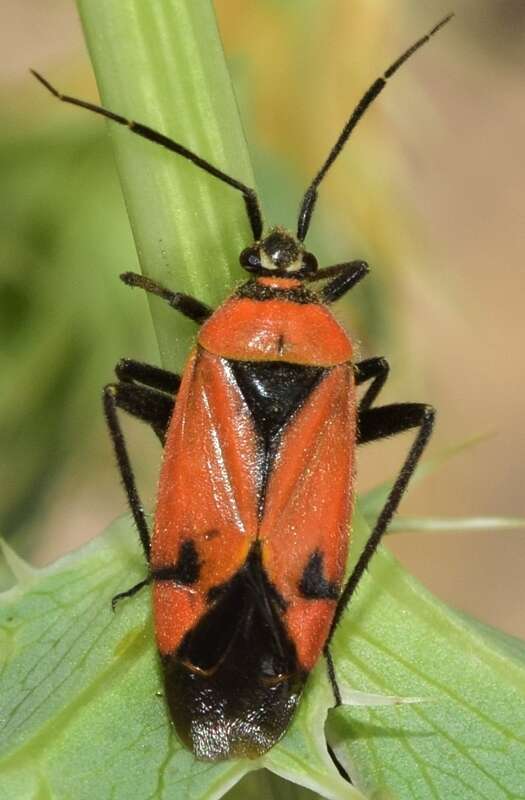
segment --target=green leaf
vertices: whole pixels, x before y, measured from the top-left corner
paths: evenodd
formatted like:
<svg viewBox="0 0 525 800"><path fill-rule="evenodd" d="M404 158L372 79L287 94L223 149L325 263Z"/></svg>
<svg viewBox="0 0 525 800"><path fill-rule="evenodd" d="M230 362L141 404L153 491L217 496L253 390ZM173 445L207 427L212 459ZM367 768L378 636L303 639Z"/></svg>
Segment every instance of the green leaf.
<svg viewBox="0 0 525 800"><path fill-rule="evenodd" d="M340 624L332 647L342 692L356 704L329 713L328 739L356 784L353 791L333 769L324 745L324 720L333 702L322 659L310 677L299 711L284 739L258 761L198 762L180 745L169 722L162 695L162 683L152 635L148 590L110 612L110 598L142 578L145 567L132 523L126 517L93 542L0 596L0 768L4 800L47 797L53 800L130 799L182 797L197 800L221 797L250 771L242 786L260 797L301 797L268 772L295 782L324 798L395 797L399 800L435 798L518 798L525 781L525 644L449 610L402 570L388 553L380 551ZM384 705L362 706L354 690L428 701L393 705L387 696ZM367 533L366 526L357 514L353 528L358 550Z"/></svg>
<svg viewBox="0 0 525 800"><path fill-rule="evenodd" d="M310 683L295 724L285 741L258 762L232 761L215 764L198 763L178 741L169 723L162 693L162 683L153 640L148 591L133 601L121 603L114 615L110 609L110 597L142 578L145 568L132 523L125 518L88 546L40 572L32 571L31 578L0 596L1 671L0 676L0 765L4 799L17 800L21 797L77 798L159 798L179 796L193 800L220 797L248 771L262 766L324 792L325 798L358 798L332 768L325 748L322 722L330 701L324 677ZM270 779L261 772L263 783Z"/></svg>
<svg viewBox="0 0 525 800"><path fill-rule="evenodd" d="M320 796L332 800L363 800L363 795L349 786L338 774L327 752L324 725L329 709L334 703L331 687L328 682L324 660L322 658L310 677L297 714L285 737L264 756L260 759L260 763L272 772L309 789L318 792Z"/></svg>
<svg viewBox="0 0 525 800"><path fill-rule="evenodd" d="M18 586L1 596L0 612L1 650L0 696L2 797L8 800L27 798L123 798L170 797L205 798L218 797L246 771L247 765L230 762L214 765L198 763L177 741L168 722L161 692L159 671L152 635L148 591L131 603L122 603L114 615L110 608L111 596L142 578L145 569L131 524L127 519L115 524L109 533L40 573L26 588Z"/></svg>
<svg viewBox="0 0 525 800"><path fill-rule="evenodd" d="M229 792L227 796L228 800L271 800L318 800L319 795L281 778L265 770L250 773L242 779L236 787Z"/></svg>
<svg viewBox="0 0 525 800"><path fill-rule="evenodd" d="M374 559L370 575L365 576L349 610L337 630L333 645L339 681L364 690L427 698L431 702L393 708L338 710L331 712L327 738L358 786L371 796L406 800L430 798L491 799L522 797L525 780L525 647L517 647L516 640L466 619L431 596L415 579L405 573L388 552L382 549ZM359 529L363 521L356 520Z"/></svg>

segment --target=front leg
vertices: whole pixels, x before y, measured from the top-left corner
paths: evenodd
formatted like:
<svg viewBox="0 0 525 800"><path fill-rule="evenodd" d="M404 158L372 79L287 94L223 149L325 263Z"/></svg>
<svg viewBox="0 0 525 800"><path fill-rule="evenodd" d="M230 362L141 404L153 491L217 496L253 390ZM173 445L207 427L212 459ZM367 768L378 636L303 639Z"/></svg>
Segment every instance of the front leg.
<svg viewBox="0 0 525 800"><path fill-rule="evenodd" d="M327 267L319 270L308 279L311 283L329 278L333 278L319 292L323 302L327 304L333 303L345 294L357 284L361 279L365 277L369 270L368 264L358 259L357 261L347 262Z"/></svg>
<svg viewBox="0 0 525 800"><path fill-rule="evenodd" d="M211 308L197 299L189 295L177 292L173 292L145 276L131 272L126 272L120 275L121 280L127 285L133 287L138 287L163 299L171 306L196 323L201 324L207 320L213 312Z"/></svg>

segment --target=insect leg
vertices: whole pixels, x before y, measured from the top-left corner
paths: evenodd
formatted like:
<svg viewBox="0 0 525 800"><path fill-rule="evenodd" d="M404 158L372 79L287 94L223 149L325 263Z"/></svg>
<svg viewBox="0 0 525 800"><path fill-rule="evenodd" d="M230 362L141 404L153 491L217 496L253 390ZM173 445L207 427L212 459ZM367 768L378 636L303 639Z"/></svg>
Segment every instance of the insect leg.
<svg viewBox="0 0 525 800"><path fill-rule="evenodd" d="M158 367L131 359L121 359L115 367L115 372L119 381L143 384L148 387L157 389L170 395L175 395L178 391L181 381L180 377L176 374Z"/></svg>
<svg viewBox="0 0 525 800"><path fill-rule="evenodd" d="M150 425L163 443L167 428L175 405L174 392L170 395L150 386L131 382L134 380L149 381L154 384L164 380L166 385L169 380L173 386L177 383L178 376L148 365L137 362L122 360L117 365L116 371L118 376L123 375L126 379L107 385L104 390L104 410L120 473L146 558L149 562L150 538L143 507L139 496L124 437L117 412L120 409Z"/></svg>
<svg viewBox="0 0 525 800"><path fill-rule="evenodd" d="M154 294L167 301L169 305L183 314L183 315L200 324L206 321L213 311L210 307L193 297L182 293L174 292L166 288L147 277L133 272L127 272L120 275L121 280L127 285L133 287L139 287L150 293Z"/></svg>
<svg viewBox="0 0 525 800"><path fill-rule="evenodd" d="M114 612L118 602L123 599L131 597L138 593L139 591L151 582L153 576L149 575L144 579L127 590L119 593L113 596L111 600L111 607Z"/></svg>
<svg viewBox="0 0 525 800"><path fill-rule="evenodd" d="M374 357L362 361L354 366L354 370L356 385L359 385L370 380L373 381L363 396L359 404L358 413L361 414L369 408L378 395L387 380L390 368L387 360L383 357Z"/></svg>
<svg viewBox="0 0 525 800"><path fill-rule="evenodd" d="M333 303L345 294L357 284L360 280L366 276L369 271L369 267L367 263L361 260L342 263L320 269L310 278L310 282L314 282L328 278L333 278L320 290L320 295L323 302L327 304Z"/></svg>
<svg viewBox="0 0 525 800"><path fill-rule="evenodd" d="M331 686L334 697L335 705L336 707L342 705L342 698L337 679L332 655L327 643L324 649L324 654L326 662L329 682Z"/></svg>
<svg viewBox="0 0 525 800"><path fill-rule="evenodd" d="M387 379L389 372L389 365L385 358L381 357L374 357L355 364L354 369L355 381L358 386L370 380L373 381L363 396L359 404L358 414L361 414L369 408L381 390ZM328 645L325 645L324 652L327 664L328 677L333 693L336 707L341 704L341 694L338 685L334 662Z"/></svg>
<svg viewBox="0 0 525 800"><path fill-rule="evenodd" d="M417 429L417 434L364 548L340 596L328 638L329 643L338 623L360 580L379 544L403 496L409 481L428 442L434 425L435 411L431 406L419 403L402 403L373 408L366 408L358 414L358 445L374 441L413 429Z"/></svg>
<svg viewBox="0 0 525 800"><path fill-rule="evenodd" d="M336 705L340 704L341 698L329 645L338 623L381 540L401 500L413 473L431 435L435 418L435 411L431 406L418 403L403 403L374 408L360 408L358 418L358 444L363 444L417 428L418 432L382 510L359 558L340 596L324 650L330 680ZM383 378L384 373L378 372L378 379ZM370 388L369 393L374 389L375 380ZM374 393L375 398L381 386ZM383 359L376 359L379 364ZM368 362L361 362L361 367ZM369 363L376 361L370 358ZM388 365L385 360L386 368L388 372Z"/></svg>
<svg viewBox="0 0 525 800"><path fill-rule="evenodd" d="M103 396L104 410L118 465L130 508L137 528L146 559L149 563L150 545L150 536L142 504L137 488L123 433L118 416L118 408L150 425L163 443L174 406L176 389L180 382L179 377L159 368L133 361L122 359L116 367L117 376L121 378L119 382L105 387ZM114 597L112 603L113 609L118 600L133 595L150 581L149 577L132 588ZM158 385L166 390L159 392Z"/></svg>
<svg viewBox="0 0 525 800"><path fill-rule="evenodd" d="M119 408L131 415L149 424L163 445L167 428L173 412L174 402L173 396L149 387L134 383L122 381L118 383L109 385L105 390L105 394L114 397L115 408Z"/></svg>

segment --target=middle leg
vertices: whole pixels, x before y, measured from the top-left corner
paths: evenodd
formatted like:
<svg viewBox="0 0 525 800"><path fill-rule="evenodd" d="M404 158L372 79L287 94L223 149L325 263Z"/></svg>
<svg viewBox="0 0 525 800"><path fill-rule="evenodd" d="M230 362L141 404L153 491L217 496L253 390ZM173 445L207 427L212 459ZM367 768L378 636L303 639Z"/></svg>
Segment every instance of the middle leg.
<svg viewBox="0 0 525 800"><path fill-rule="evenodd" d="M122 481L147 562L150 557L150 534L143 507L137 487L125 439L117 412L120 409L149 424L163 443L174 408L176 392L180 384L180 377L157 367L130 360L124 359L117 364L116 371L119 381L104 388L104 410ZM126 591L115 596L112 601L113 611L119 599L132 596L151 581L151 576L148 577Z"/></svg>

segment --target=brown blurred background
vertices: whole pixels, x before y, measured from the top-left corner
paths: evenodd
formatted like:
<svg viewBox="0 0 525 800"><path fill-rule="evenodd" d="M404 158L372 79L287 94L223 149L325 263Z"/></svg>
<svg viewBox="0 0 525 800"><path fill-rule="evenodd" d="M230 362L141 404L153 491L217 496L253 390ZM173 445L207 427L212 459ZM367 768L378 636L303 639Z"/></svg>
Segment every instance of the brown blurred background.
<svg viewBox="0 0 525 800"><path fill-rule="evenodd" d="M403 0L394 4L331 0L216 0L216 8L261 189L272 219L291 224L299 198L364 89L402 50L452 9L456 19L397 75L365 120L323 187L313 235L324 263L365 256L373 266L371 276L338 311L358 341L363 355L386 354L394 372L384 400L426 400L440 411L431 453L486 434L484 441L463 449L417 486L403 503L402 516L522 516L525 457L523 348L525 140L525 4L516 0L463 0L451 9L448 2ZM125 506L100 411L100 390L121 355L158 361L145 301L119 285L117 273L137 265L104 125L99 120L52 102L27 74L32 65L67 92L93 100L98 96L73 3L65 0L13 0L0 10L1 71L0 76L0 335L2 463L1 531L23 555L42 564L98 534ZM525 531L394 534L387 543L407 567L444 600L510 632L524 636ZM360 458L361 491L391 476L408 441L371 446ZM139 475L151 504L159 453L149 436L131 421L129 431L140 454Z"/></svg>

